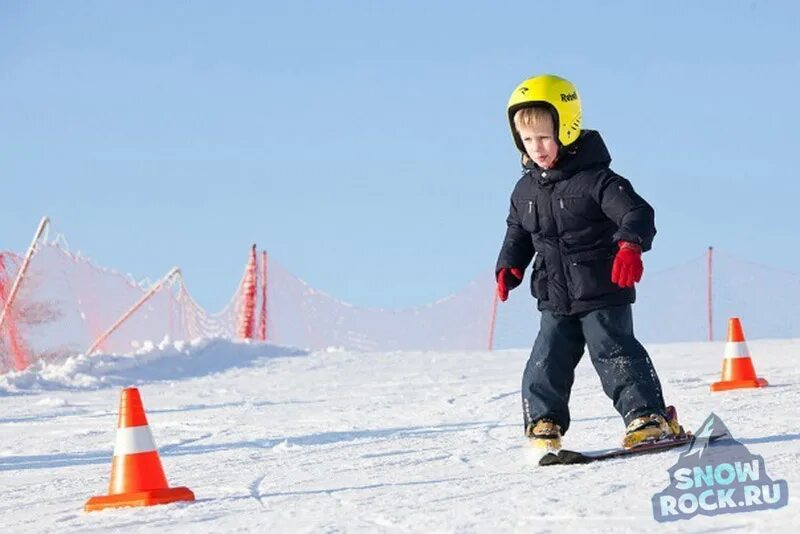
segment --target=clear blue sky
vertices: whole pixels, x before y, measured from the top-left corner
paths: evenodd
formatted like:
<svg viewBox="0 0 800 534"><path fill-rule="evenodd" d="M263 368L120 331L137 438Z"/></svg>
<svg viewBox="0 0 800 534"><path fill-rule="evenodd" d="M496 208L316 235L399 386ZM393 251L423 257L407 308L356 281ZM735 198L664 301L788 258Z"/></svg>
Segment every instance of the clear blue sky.
<svg viewBox="0 0 800 534"><path fill-rule="evenodd" d="M656 209L659 233L645 270L664 268L700 255L709 244L748 259L796 271L800 260L798 163L799 3L790 1L570 2L373 1L188 2L4 1L0 4L0 249L24 250L41 215L49 215L73 245L101 265L154 279L178 264L197 299L213 311L227 301L241 273L250 242L256 242L313 286L355 304L392 307L426 303L451 293L493 265L503 234L509 193L519 174L518 157L507 129L504 104L516 83L529 76L549 71L576 82L584 104L584 127L601 130L614 158L613 169L630 179Z"/></svg>

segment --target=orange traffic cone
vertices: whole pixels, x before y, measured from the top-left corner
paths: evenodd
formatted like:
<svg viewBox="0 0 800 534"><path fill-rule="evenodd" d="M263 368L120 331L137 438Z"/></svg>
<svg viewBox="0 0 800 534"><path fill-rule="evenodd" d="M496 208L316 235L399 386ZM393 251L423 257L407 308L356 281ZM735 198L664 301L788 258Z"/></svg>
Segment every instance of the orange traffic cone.
<svg viewBox="0 0 800 534"><path fill-rule="evenodd" d="M185 487L169 488L156 446L146 418L138 388L127 388L122 390L119 413L118 426L112 464L109 495L91 497L85 504L85 511L92 511L115 507L136 506L148 506L179 501L194 501L195 497L192 491Z"/></svg>
<svg viewBox="0 0 800 534"><path fill-rule="evenodd" d="M720 391L732 389L766 387L768 382L764 379L757 377L749 353L739 318L735 317L729 319L728 334L723 365L721 381L713 383L711 387L711 391Z"/></svg>

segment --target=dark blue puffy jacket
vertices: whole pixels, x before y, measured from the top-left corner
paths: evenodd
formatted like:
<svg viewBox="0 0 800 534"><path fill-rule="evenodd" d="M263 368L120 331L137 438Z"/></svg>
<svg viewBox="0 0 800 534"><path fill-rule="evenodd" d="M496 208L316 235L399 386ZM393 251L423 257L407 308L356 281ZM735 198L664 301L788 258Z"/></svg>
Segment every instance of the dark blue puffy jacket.
<svg viewBox="0 0 800 534"><path fill-rule="evenodd" d="M591 130L583 130L578 140L559 159L554 169L544 170L532 163L526 165L524 173L512 192L506 234L496 266L496 272L505 267L526 268L533 259L534 264L531 289L540 309L570 315L605 307L635 302L634 288L620 288L611 281L611 268L619 240L640 244L644 251L649 250L656 232L653 208L634 191L629 181L614 173L609 167L611 157L599 133Z"/></svg>

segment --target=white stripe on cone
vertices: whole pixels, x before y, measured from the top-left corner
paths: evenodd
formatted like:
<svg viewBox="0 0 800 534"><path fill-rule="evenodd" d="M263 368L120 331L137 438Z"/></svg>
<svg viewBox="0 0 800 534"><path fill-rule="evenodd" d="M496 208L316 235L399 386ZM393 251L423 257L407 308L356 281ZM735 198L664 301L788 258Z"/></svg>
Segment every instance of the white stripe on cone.
<svg viewBox="0 0 800 534"><path fill-rule="evenodd" d="M749 353L746 342L727 342L725 350L725 358L727 359L742 358L749 357Z"/></svg>
<svg viewBox="0 0 800 534"><path fill-rule="evenodd" d="M113 456L119 456L153 451L157 450L152 434L148 425L143 426L118 428L116 435L116 441Z"/></svg>

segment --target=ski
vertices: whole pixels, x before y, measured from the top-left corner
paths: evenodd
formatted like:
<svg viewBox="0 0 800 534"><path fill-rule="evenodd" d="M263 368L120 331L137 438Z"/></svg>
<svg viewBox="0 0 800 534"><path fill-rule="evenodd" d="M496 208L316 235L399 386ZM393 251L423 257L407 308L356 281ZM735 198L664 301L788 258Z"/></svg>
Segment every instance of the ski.
<svg viewBox="0 0 800 534"><path fill-rule="evenodd" d="M681 436L674 438L651 443L645 443L629 449L619 448L602 451L582 453L577 451L562 449L556 453L548 453L539 460L539 466L584 464L616 458L639 455L656 453L690 444L694 436L688 432Z"/></svg>

